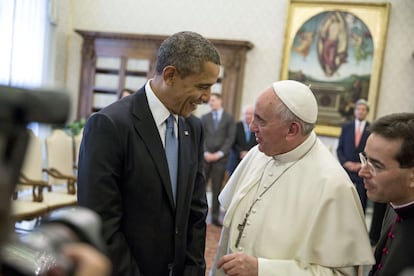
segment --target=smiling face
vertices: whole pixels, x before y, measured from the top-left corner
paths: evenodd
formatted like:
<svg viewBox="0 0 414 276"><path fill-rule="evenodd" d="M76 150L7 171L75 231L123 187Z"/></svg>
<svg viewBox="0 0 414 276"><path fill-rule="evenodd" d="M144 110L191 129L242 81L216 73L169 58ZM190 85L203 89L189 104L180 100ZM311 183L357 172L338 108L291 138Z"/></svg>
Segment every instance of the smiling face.
<svg viewBox="0 0 414 276"><path fill-rule="evenodd" d="M212 85L217 81L220 69L219 65L209 62L205 62L203 68L202 72L194 74L181 78L178 71L172 66L164 70L172 70L172 74L167 74L169 79L166 82L169 87L168 95L164 98L164 103L169 110L173 113L186 117L190 116L193 111L197 108L197 105L208 102L210 98Z"/></svg>
<svg viewBox="0 0 414 276"><path fill-rule="evenodd" d="M376 173L374 177L369 171L368 166L363 166L359 172L359 175L364 178L364 184L367 191L367 195L370 200L378 202L391 202L397 205L405 204L414 200L414 168L400 168L400 164L395 158L401 147L402 140L398 139L387 139L373 132L368 138L365 149L365 153L368 160L375 169Z"/></svg>

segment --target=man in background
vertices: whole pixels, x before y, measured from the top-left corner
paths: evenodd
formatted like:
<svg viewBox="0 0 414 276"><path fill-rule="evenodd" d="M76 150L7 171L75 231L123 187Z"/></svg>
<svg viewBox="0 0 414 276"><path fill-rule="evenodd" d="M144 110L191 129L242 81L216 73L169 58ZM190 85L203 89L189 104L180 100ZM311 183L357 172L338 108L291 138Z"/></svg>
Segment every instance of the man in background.
<svg viewBox="0 0 414 276"><path fill-rule="evenodd" d="M363 99L356 100L354 111L355 120L344 125L342 128L338 143L337 152L338 159L349 175L357 190L365 214L368 200L362 177L358 175L361 165L358 154L363 151L367 140L370 134L369 129L369 122L365 120L369 112L369 106L367 101ZM370 241L372 246L375 246L378 241L386 207L386 204L377 202L373 202L373 211L369 233Z"/></svg>
<svg viewBox="0 0 414 276"><path fill-rule="evenodd" d="M161 276L170 275L185 276L205 276L205 260L204 260L207 206L203 161L204 130L199 119L191 115L198 105L209 101L212 85L217 81L220 68L220 56L213 44L199 34L192 32L179 32L164 40L158 51L154 77L135 93L112 104L91 116L86 124L80 150L78 177L78 204L94 209L102 218L104 236L113 265L113 275L146 275Z"/></svg>
<svg viewBox="0 0 414 276"><path fill-rule="evenodd" d="M318 106L315 98L308 86L296 81L285 80L276 82L261 93L257 98L254 109L254 117L249 129L255 133L258 145L250 150L232 175L219 197L221 203L226 210L220 242L212 275L356 275L356 266L373 263L372 251L369 242L362 209L356 190L346 173L330 152L317 137L313 130L316 122Z"/></svg>
<svg viewBox="0 0 414 276"><path fill-rule="evenodd" d="M232 150L228 166L228 170L230 175L232 174L234 170L250 149L257 144L256 138L253 132L250 131L250 124L253 118L253 105L245 105L242 110L242 119L236 125L236 129L235 140L233 144Z"/></svg>
<svg viewBox="0 0 414 276"><path fill-rule="evenodd" d="M375 251L376 262L369 275L381 276L396 275L413 275L412 272L407 274L400 274L404 271L414 267L414 161L414 113L396 113L379 118L370 126L371 134L366 143L364 151L360 156L362 165L359 175L363 178L369 199L376 202L389 203L390 207L385 217L381 236Z"/></svg>
<svg viewBox="0 0 414 276"><path fill-rule="evenodd" d="M339 161L349 175L357 190L365 214L367 203L367 197L362 178L358 176L358 172L361 167L361 165L358 154L363 151L368 137L370 133L368 129L369 123L366 119L369 112L369 106L367 101L363 99L359 99L355 104L354 114L355 120L346 124L342 127L337 149L337 154Z"/></svg>
<svg viewBox="0 0 414 276"><path fill-rule="evenodd" d="M220 215L220 206L218 200L218 194L220 193L223 183L230 152L235 136L235 125L233 116L225 111L222 106L222 99L221 94L216 93L212 93L209 103L211 110L210 112L202 116L201 119L205 132L204 152L205 168L205 173L207 184L210 179L211 181L212 197L212 209L211 213L212 223L217 226L221 226L222 224L219 217Z"/></svg>
<svg viewBox="0 0 414 276"><path fill-rule="evenodd" d="M131 90L133 89L123 88L121 91L120 96L119 94L119 99L121 99L130 95L134 93L136 91Z"/></svg>

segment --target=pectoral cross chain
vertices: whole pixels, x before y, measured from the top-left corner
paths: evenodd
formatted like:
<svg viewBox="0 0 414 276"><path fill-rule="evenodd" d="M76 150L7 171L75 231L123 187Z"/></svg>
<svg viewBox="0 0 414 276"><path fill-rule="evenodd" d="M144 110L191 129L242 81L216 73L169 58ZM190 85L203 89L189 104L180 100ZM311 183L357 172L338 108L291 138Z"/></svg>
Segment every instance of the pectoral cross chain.
<svg viewBox="0 0 414 276"><path fill-rule="evenodd" d="M286 171L294 165L300 160L312 149L315 144L317 140L315 139L312 146L297 160L285 168L277 178L273 180L271 184L261 192L257 198L253 201L249 209L246 213L245 217L242 223L237 225L237 229L239 232L236 241L235 246L237 249L239 245L248 219L254 206L258 201L262 199L263 195L273 186ZM258 183L260 183L263 176L263 173L262 175Z"/></svg>
<svg viewBox="0 0 414 276"><path fill-rule="evenodd" d="M239 232L235 245L236 249L238 247L242 237L244 230L245 227L247 223L247 221L249 217L253 207L256 203L261 197L264 193L264 192L256 199L255 200L251 205L245 216L245 217L242 223L240 224L238 224L237 228Z"/></svg>
<svg viewBox="0 0 414 276"><path fill-rule="evenodd" d="M239 224L238 224L237 228L239 232L236 242L235 246L236 248L238 247L246 225L248 216L248 213L246 213L246 215L243 221L243 223Z"/></svg>

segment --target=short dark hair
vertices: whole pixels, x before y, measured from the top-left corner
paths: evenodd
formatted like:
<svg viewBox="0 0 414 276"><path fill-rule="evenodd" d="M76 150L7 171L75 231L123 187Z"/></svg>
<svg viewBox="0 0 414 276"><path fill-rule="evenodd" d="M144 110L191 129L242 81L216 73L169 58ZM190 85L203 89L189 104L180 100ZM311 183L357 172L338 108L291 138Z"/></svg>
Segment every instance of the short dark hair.
<svg viewBox="0 0 414 276"><path fill-rule="evenodd" d="M414 166L414 113L395 113L393 114L387 115L380 118L373 122L369 128L371 132L379 135L387 139L394 140L402 140L401 148L394 158L399 162L401 168L409 168Z"/></svg>
<svg viewBox="0 0 414 276"><path fill-rule="evenodd" d="M215 46L208 40L199 34L194 32L185 31L174 34L163 41L158 51L155 74L160 75L166 66L172 65L176 68L182 78L193 74L202 72L204 63L207 62L212 62L215 64L220 65L220 58L219 53Z"/></svg>

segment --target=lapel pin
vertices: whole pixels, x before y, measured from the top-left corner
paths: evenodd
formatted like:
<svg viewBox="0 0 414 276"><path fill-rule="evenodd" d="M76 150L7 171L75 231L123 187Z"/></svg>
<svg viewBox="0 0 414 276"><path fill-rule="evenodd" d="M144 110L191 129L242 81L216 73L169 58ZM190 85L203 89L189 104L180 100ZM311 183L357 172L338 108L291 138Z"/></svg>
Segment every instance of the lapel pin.
<svg viewBox="0 0 414 276"><path fill-rule="evenodd" d="M189 135L189 132L186 130L184 130L184 135L187 136Z"/></svg>

